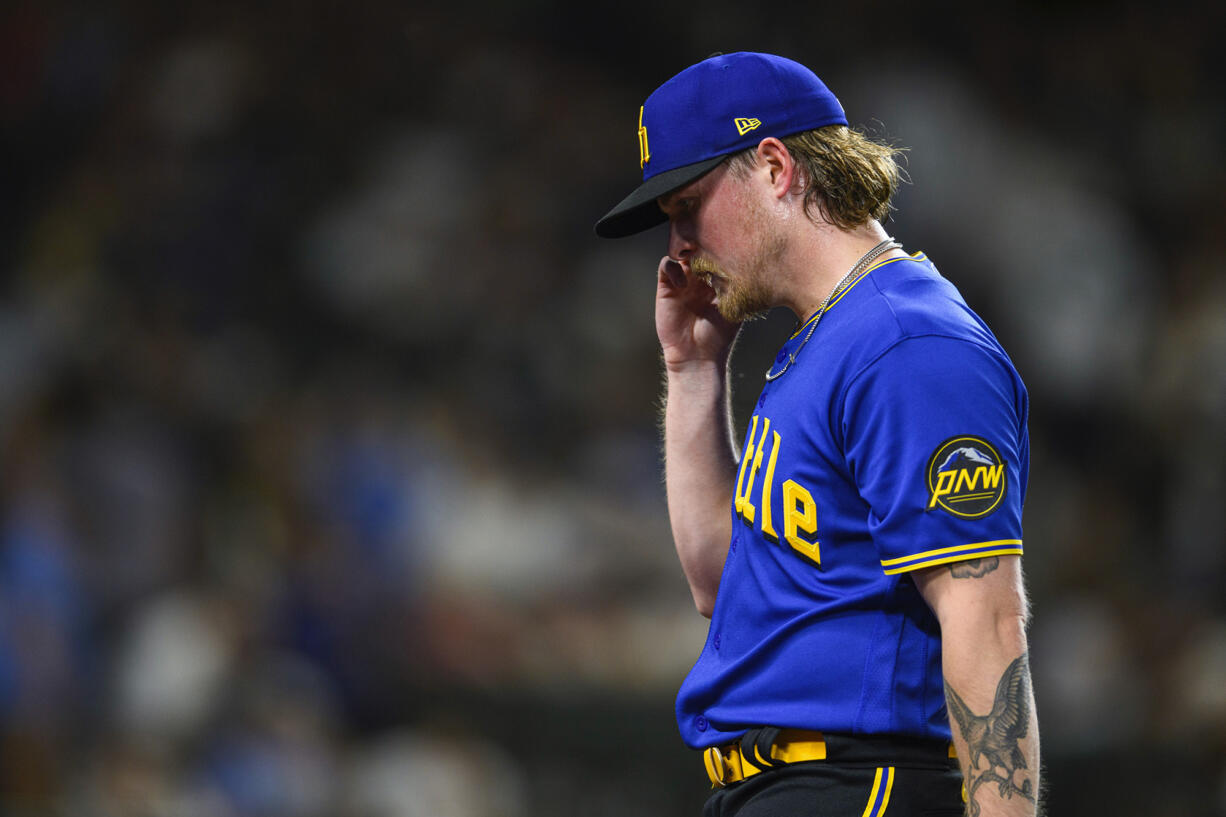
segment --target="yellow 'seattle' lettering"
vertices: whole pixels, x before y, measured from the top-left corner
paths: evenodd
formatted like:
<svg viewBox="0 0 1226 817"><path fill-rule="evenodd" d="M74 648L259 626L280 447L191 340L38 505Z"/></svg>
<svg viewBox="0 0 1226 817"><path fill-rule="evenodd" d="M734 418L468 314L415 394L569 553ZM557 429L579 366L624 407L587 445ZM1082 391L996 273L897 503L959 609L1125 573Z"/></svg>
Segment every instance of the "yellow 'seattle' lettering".
<svg viewBox="0 0 1226 817"><path fill-rule="evenodd" d="M801 537L798 533L802 532L812 536L817 531L816 504L810 492L798 483L789 479L782 485L784 521L784 536L789 545L802 554L820 564L820 555L819 542L815 540L811 542Z"/></svg>
<svg viewBox="0 0 1226 817"><path fill-rule="evenodd" d="M772 542L781 543L781 538L775 526L778 521L775 504L777 468L783 442L781 434L771 429L771 418L755 414L752 418L741 460L734 493L734 512L740 520L750 527L757 525L765 538ZM782 501L783 541L810 560L820 565L819 543L815 537L817 530L817 507L811 491L791 478L781 484ZM759 488L759 472L762 472Z"/></svg>
<svg viewBox="0 0 1226 817"><path fill-rule="evenodd" d="M775 471L781 443L781 435L777 432L772 432L773 436L771 453L765 474L762 493L762 533L774 541L778 541L778 536L773 527L771 504ZM765 437L765 428L763 434Z"/></svg>
<svg viewBox="0 0 1226 817"><path fill-rule="evenodd" d="M644 107L641 105L640 110L637 134L640 158L640 168L644 167L650 159L647 131L643 123Z"/></svg>
<svg viewBox="0 0 1226 817"><path fill-rule="evenodd" d="M743 516L743 507L748 504L749 494L752 488L752 477L747 486L745 482L745 475L754 451L754 444L758 422L758 415L753 415L746 447L741 459L734 499L734 511L739 516ZM749 519L752 521L752 514Z"/></svg>
<svg viewBox="0 0 1226 817"><path fill-rule="evenodd" d="M756 449L753 453L752 460L745 483L744 497L739 509L739 513L746 522L751 524L755 521L756 509L749 499L757 474L761 467L763 458L764 446L770 427L770 418L763 418L761 433L758 437ZM747 449L746 453L748 457L751 449Z"/></svg>

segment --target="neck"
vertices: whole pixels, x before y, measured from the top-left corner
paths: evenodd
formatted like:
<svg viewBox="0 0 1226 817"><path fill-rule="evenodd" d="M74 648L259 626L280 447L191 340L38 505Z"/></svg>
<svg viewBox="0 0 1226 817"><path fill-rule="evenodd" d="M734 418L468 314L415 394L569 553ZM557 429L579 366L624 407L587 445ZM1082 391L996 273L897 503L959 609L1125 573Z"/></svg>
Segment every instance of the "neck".
<svg viewBox="0 0 1226 817"><path fill-rule="evenodd" d="M785 267L790 271L784 279L791 285L781 295L781 305L788 306L801 322L812 316L835 287L866 254L889 236L875 219L853 230L844 230L828 224L813 225L814 229L807 229L795 238L789 258L792 262ZM877 257L875 262L904 255L900 249L893 249Z"/></svg>

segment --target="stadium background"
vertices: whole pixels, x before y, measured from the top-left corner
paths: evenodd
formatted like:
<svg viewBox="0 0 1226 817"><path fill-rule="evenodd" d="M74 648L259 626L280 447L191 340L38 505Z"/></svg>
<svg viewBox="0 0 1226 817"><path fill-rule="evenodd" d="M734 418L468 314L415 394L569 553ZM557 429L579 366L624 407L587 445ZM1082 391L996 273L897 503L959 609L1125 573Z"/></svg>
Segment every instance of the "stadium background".
<svg viewBox="0 0 1226 817"><path fill-rule="evenodd" d="M630 186L637 170L634 128L641 97L669 75L716 50L776 50L812 65L841 96L852 121L911 149L891 233L929 254L995 328L1031 388L1033 465L1027 509L1027 565L1037 617L1031 637L1052 815L1226 815L1226 247L1221 5L1186 14L1170 3L900 4L737 6L501 4L77 2L7 3L0 15L0 119L4 151L0 248L0 809L4 814L399 817L695 814L707 783L671 723L672 696L704 636L670 548L659 478L654 410L658 380L650 306L661 235L598 243L591 223ZM774 315L742 347L739 395L750 398L789 321Z"/></svg>

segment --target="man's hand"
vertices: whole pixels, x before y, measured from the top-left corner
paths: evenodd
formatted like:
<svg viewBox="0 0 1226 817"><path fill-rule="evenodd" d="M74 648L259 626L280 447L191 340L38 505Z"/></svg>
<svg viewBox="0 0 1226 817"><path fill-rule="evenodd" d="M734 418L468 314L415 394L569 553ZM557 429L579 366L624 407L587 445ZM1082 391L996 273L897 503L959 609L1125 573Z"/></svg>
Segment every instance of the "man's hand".
<svg viewBox="0 0 1226 817"><path fill-rule="evenodd" d="M687 273L677 261L666 256L659 262L655 314L657 331L666 367L673 372L693 363L714 363L722 367L726 365L731 347L739 329L739 324L730 323L718 313L715 291L691 272Z"/></svg>

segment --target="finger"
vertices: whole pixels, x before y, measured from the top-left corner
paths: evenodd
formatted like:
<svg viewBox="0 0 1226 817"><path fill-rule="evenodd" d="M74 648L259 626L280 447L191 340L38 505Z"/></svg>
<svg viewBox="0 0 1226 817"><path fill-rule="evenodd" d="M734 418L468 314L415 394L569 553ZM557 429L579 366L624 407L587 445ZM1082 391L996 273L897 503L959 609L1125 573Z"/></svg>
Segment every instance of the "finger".
<svg viewBox="0 0 1226 817"><path fill-rule="evenodd" d="M662 278L667 280L674 288L679 289L684 288L687 284L687 278L680 264L668 256L664 256L661 260L659 266L659 273Z"/></svg>

